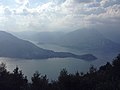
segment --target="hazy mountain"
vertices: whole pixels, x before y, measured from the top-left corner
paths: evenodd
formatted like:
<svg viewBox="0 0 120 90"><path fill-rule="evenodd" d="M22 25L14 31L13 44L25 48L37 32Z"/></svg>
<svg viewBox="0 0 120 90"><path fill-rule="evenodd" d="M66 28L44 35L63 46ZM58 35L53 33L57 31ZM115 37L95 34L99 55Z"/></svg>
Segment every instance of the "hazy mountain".
<svg viewBox="0 0 120 90"><path fill-rule="evenodd" d="M29 31L18 32L16 33L14 32L13 34L18 37L24 39L32 41L39 42L40 44L43 43L58 43L60 42L61 44L61 40L66 39L64 38L68 39L65 41L69 42L73 40L73 38L76 40L80 38L80 40L77 40L82 42L81 36L82 38L86 38L87 39L89 37L93 39L93 38L100 39L98 38L103 39L107 39L108 42L108 38L110 42L112 41L114 43L119 43L120 45L120 39L119 41L120 35L120 30L118 29L116 29L112 28L108 30L107 28L96 28L92 29L90 28L88 29L84 29L76 30L72 32L45 32ZM74 45L76 43L75 41ZM64 43L63 41L62 43Z"/></svg>
<svg viewBox="0 0 120 90"><path fill-rule="evenodd" d="M120 51L120 45L117 43L113 42L113 41L108 39L96 30L92 29L84 29L86 30L82 29L84 30L77 30L69 33L60 38L57 43L63 46L64 46L77 49L87 51L94 51L92 52L96 51L109 52L107 53L112 52Z"/></svg>
<svg viewBox="0 0 120 90"><path fill-rule="evenodd" d="M119 30L112 30L114 29L107 30L103 28L102 30L93 28L88 28L90 29L81 29L73 31L68 33L58 32L28 32L24 33L26 32L15 34L18 35L20 37L21 37L28 40L39 42L39 44L45 43L49 44L53 43L51 44L57 44L63 46L72 48L77 49L83 51L92 52L96 51L94 52L102 52L106 53L113 52L119 52L120 50L120 44L119 46L120 41L119 39L120 35Z"/></svg>
<svg viewBox="0 0 120 90"><path fill-rule="evenodd" d="M19 58L34 59L40 59L55 58L57 57L62 58L71 57L80 59L89 60L94 60L97 58L95 57L94 56L90 54L82 55L76 55L71 53L65 52L56 52L49 50L43 49L36 46L32 43L28 41L20 39L16 37L11 34L6 32L0 31L0 57L4 57Z"/></svg>
<svg viewBox="0 0 120 90"><path fill-rule="evenodd" d="M115 42L120 44L120 39L119 41L120 35L120 29L119 28L117 29L113 29L103 30L99 30L99 32L100 32L107 38Z"/></svg>
<svg viewBox="0 0 120 90"><path fill-rule="evenodd" d="M44 43L53 43L57 42L58 39L64 35L66 34L63 32L43 32L29 31L24 31L22 32L15 32L17 33L13 32L14 35L20 38L31 41L35 42Z"/></svg>

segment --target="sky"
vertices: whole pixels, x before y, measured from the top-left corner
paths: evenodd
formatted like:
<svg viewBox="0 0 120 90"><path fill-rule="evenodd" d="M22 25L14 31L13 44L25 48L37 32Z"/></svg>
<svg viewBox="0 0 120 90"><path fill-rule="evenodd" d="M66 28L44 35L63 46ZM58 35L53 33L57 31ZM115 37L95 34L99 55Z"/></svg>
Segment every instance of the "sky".
<svg viewBox="0 0 120 90"><path fill-rule="evenodd" d="M0 30L11 31L16 31L14 32L23 31L70 31L83 28L88 28L92 27L99 28L105 28L109 30L111 28L115 29L119 29L120 27L120 0L0 0Z"/></svg>

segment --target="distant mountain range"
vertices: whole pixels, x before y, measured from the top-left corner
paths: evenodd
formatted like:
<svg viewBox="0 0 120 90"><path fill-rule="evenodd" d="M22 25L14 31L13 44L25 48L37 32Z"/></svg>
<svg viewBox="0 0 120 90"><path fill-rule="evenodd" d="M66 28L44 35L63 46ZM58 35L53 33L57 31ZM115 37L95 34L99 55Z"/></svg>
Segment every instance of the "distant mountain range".
<svg viewBox="0 0 120 90"><path fill-rule="evenodd" d="M116 29L112 28L111 29L105 30L99 30L100 34L101 33L107 38L113 41L114 42L119 43L120 45L120 39L119 41L120 37L120 28L117 29L116 27Z"/></svg>
<svg viewBox="0 0 120 90"><path fill-rule="evenodd" d="M120 39L116 37L120 37L120 33L116 31L112 30L109 33L109 30L97 30L90 28L88 29L80 29L67 33L59 34L59 32L55 34L53 31L54 34L51 33L53 32L48 32L46 33L40 32L36 34L35 33L35 37L39 37L35 40L40 44L44 43L47 44L45 43L52 44L50 43L54 44L61 45L61 46L75 49L86 52L100 52L104 54L104 53L119 52L120 52L120 40L117 39ZM54 38L54 40L50 38L50 37ZM45 39L47 38L47 40L43 40ZM29 40L31 39L26 38ZM32 35L34 36L33 33Z"/></svg>
<svg viewBox="0 0 120 90"><path fill-rule="evenodd" d="M100 56L103 55L108 54L108 56L112 54L113 56L119 53L120 53L120 39L119 41L120 34L120 30L115 30L112 28L108 30L104 28L103 29L95 28L88 28L90 29L84 28L86 29L81 29L75 30L71 32L61 33L63 32L36 32L35 34L34 30L32 33L26 32L28 33L19 33L18 35L19 37L23 37L24 39L37 42L39 44L54 44L65 47L75 49L80 51L81 52L86 53L99 54ZM15 35L17 35L16 33Z"/></svg>
<svg viewBox="0 0 120 90"><path fill-rule="evenodd" d="M91 54L80 55L76 55L71 53L65 52L53 52L55 51L43 49L38 47L32 43L28 41L20 39L16 37L9 33L2 31L0 31L0 57L4 57L17 58L32 59L40 59L55 58L64 58L71 57L80 59L89 60L94 60L97 58Z"/></svg>
<svg viewBox="0 0 120 90"><path fill-rule="evenodd" d="M53 43L57 42L57 40L61 37L67 33L59 32L43 32L29 31L22 31L24 32L15 33L15 32L12 34L22 39L26 39L27 40L37 42L46 44L44 43Z"/></svg>
<svg viewBox="0 0 120 90"><path fill-rule="evenodd" d="M64 46L77 49L79 50L94 51L98 51L98 52L100 51L110 53L108 52L113 52L120 51L120 44L113 41L107 38L102 34L96 30L92 29L84 29L86 30L82 29L84 30L77 30L69 33L65 35L60 38L59 39L57 43L63 46Z"/></svg>

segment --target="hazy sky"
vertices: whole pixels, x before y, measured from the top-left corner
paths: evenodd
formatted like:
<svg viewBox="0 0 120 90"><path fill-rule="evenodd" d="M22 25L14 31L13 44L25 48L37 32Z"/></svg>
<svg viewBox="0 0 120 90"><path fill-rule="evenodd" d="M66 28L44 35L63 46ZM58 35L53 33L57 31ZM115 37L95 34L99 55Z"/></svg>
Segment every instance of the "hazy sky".
<svg viewBox="0 0 120 90"><path fill-rule="evenodd" d="M41 31L49 31L66 30L70 31L71 30L75 30L80 28L89 27L95 27L99 28L100 27L104 27L108 29L112 27L116 28L120 28L120 0L0 0L0 28L1 30L14 31L34 30Z"/></svg>

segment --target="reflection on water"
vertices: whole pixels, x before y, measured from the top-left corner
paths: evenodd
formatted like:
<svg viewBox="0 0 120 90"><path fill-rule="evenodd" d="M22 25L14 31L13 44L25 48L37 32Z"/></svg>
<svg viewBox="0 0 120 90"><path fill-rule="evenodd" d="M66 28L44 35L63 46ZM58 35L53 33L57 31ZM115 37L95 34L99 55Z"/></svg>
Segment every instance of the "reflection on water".
<svg viewBox="0 0 120 90"><path fill-rule="evenodd" d="M22 71L23 69L23 73L28 76L29 76L29 78L31 77L36 70L40 72L40 73L44 75L45 74L47 74L50 80L51 79L56 79L59 74L60 70L64 68L65 68L69 71L68 72L72 73L77 71L82 72L83 70L83 72L87 71L90 65L90 63L86 62L85 61L71 58L63 58L65 59L58 58L39 60L19 60L7 58L0 58L0 62L2 62L6 63L7 67L8 70L12 72L15 67L18 66Z"/></svg>
<svg viewBox="0 0 120 90"><path fill-rule="evenodd" d="M6 63L7 67L8 70L12 72L15 67L17 66L22 70L24 74L28 76L29 80L30 78L33 74L35 71L39 71L42 75L46 74L50 80L58 79L57 78L61 69L65 68L71 73L75 73L76 71L83 72L87 72L89 69L90 65L94 65L95 67L99 67L101 65L106 63L108 59L101 57L103 58L99 58L102 56L97 56L99 57L98 60L90 62L84 61L79 59L69 58L59 58L43 59L37 60L31 59L33 60L18 59L4 58L0 58L0 62L2 62ZM56 51L66 51L79 54L83 54L81 52L73 49L64 48L59 46L53 45L40 45L40 47L50 49Z"/></svg>

